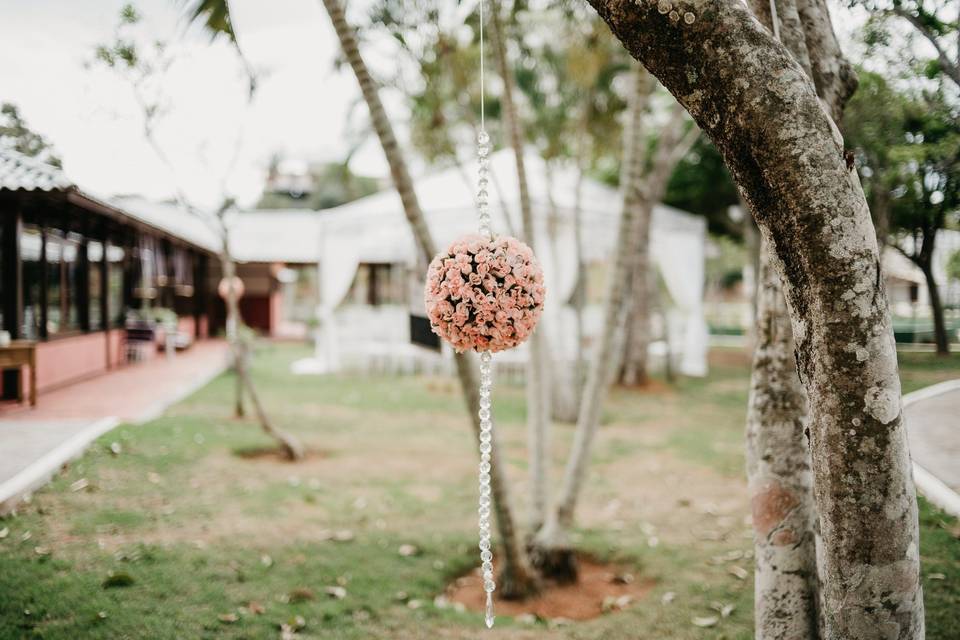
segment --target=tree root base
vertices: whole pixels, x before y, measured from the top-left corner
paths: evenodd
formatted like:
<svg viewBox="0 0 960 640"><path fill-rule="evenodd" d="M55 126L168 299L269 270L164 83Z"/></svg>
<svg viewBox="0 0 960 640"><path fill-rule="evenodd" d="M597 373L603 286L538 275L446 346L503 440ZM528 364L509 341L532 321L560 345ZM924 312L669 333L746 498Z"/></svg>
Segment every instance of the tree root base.
<svg viewBox="0 0 960 640"><path fill-rule="evenodd" d="M568 547L547 547L531 544L529 550L531 561L534 567L540 574L545 579L561 585L575 583L578 579L579 571L576 551Z"/></svg>

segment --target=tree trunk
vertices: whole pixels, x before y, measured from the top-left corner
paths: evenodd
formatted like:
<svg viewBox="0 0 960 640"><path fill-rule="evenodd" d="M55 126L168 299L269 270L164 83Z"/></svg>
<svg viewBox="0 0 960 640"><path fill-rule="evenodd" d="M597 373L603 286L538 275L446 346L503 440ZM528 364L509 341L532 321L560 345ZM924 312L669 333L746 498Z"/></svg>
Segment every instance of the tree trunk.
<svg viewBox="0 0 960 640"><path fill-rule="evenodd" d="M410 174L372 77L360 54L355 30L347 23L340 0L323 0L345 56L355 74L370 113L370 118L390 167L392 178L421 254L428 262L437 251L415 192ZM504 598L523 598L537 591L537 583L515 529L507 484L497 438L495 432L491 457L491 487L501 541L503 547L499 594ZM456 354L455 358L459 378L472 423L475 438L479 444L480 427L479 382L477 374L468 354Z"/></svg>
<svg viewBox="0 0 960 640"><path fill-rule="evenodd" d="M261 402L258 393L247 366L247 347L239 331L243 320L240 315L238 293L232 284L236 274L236 265L226 248L221 256L221 267L225 280L230 284L225 302L226 308L227 338L233 354L234 366L238 382L238 406L242 406L241 393L245 390L252 403L260 426L267 435L277 441L285 457L291 460L301 460L305 455L304 446L292 435L274 427ZM228 247L228 235L224 234L224 246Z"/></svg>
<svg viewBox="0 0 960 640"><path fill-rule="evenodd" d="M857 88L858 80L854 68L843 55L836 37L826 0L796 0L796 8L803 31L803 36L809 62L809 72L819 95L835 123L840 123L847 102Z"/></svg>
<svg viewBox="0 0 960 640"><path fill-rule="evenodd" d="M624 321L631 276L634 271L633 259L638 253L637 247L636 218L643 164L642 143L644 139L641 131L642 117L652 86L637 64L631 94L631 104L624 138L623 203L617 234L617 247L609 279L604 312L604 322L591 358L577 422L574 441L566 467L556 510L551 509L544 524L532 541L532 559L543 574L561 582L575 581L577 577L575 556L569 542L569 529L572 524L575 507L585 475L592 441L599 423L601 408L614 372L616 336Z"/></svg>
<svg viewBox="0 0 960 640"><path fill-rule="evenodd" d="M939 288L936 282L932 267L929 258L926 263L920 265L922 271L926 282L934 328L934 337L937 355L942 356L948 356L950 353L950 341L945 322L944 311L942 301L940 297Z"/></svg>
<svg viewBox="0 0 960 640"><path fill-rule="evenodd" d="M663 199L671 176L676 166L689 151L700 135L695 126L685 133L686 124L683 107L675 103L669 119L662 129L649 169L642 178L640 195L636 204L636 251L628 316L626 347L621 380L624 385L644 385L647 380L647 363L650 338L650 301L652 289L657 285L655 270L650 259L650 236L654 207Z"/></svg>
<svg viewBox="0 0 960 640"><path fill-rule="evenodd" d="M919 533L916 498L900 402L900 389L895 346L870 214L857 175L845 167L843 143L802 68L738 0L689 0L680 12L661 14L656 5L624 3L617 0L588 0L632 55L642 61L683 104L721 152L773 253L773 262L781 277L792 320L798 366L811 406L810 430L816 501L823 535L826 632L828 639L922 639L924 632L922 590L919 578Z"/></svg>
<svg viewBox="0 0 960 640"><path fill-rule="evenodd" d="M818 576L816 522L808 445L803 433L807 419L807 397L797 374L792 331L787 308L777 275L770 265L770 248L763 244L759 248L757 281L755 342L750 396L748 402L746 452L748 485L752 503L755 549L755 633L758 640L786 638L817 640L820 636L820 586ZM804 27L799 16L796 0L750 0L751 9L786 47L811 80L813 76Z"/></svg>
<svg viewBox="0 0 960 640"><path fill-rule="evenodd" d="M755 546L755 636L757 640L802 639L816 640L819 636L817 567L814 529L815 523L809 454L805 439L806 395L797 375L791 327L778 276L769 264L768 251L763 247L759 277L757 339L753 362L746 435L746 457L749 492L751 496Z"/></svg>
<svg viewBox="0 0 960 640"><path fill-rule="evenodd" d="M544 322L548 318L542 317L537 328L528 340L529 356L527 367L526 391L531 493L530 498L530 529L536 531L543 524L550 501L549 488L549 463L551 420L551 391L547 365L549 352ZM490 34L494 58L503 83L501 100L502 104L502 115L514 153L517 175L524 241L532 248L536 247L535 229L524 160L524 138L518 112L513 99L513 76L509 69L504 32L500 17L500 0L490 0Z"/></svg>

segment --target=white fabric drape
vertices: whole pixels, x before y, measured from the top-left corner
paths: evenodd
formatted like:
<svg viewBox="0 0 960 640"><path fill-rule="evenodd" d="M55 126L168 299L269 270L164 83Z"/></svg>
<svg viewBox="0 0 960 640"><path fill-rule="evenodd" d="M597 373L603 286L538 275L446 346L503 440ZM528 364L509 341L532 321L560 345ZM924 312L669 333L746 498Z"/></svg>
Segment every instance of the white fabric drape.
<svg viewBox="0 0 960 640"><path fill-rule="evenodd" d="M682 374L692 376L704 376L707 372L707 360L708 332L703 309L705 239L703 233L698 234L684 231L654 229L651 235L651 247L652 255L676 308L679 327L676 333L672 332L681 342L682 357L679 367Z"/></svg>

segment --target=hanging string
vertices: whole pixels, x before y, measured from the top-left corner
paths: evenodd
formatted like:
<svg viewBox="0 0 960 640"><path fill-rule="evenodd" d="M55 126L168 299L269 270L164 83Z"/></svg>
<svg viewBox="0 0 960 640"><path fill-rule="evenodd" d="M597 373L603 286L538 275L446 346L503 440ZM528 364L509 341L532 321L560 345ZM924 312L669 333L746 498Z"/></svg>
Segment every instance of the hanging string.
<svg viewBox="0 0 960 640"><path fill-rule="evenodd" d="M480 74L480 100L481 122L481 131L485 131L485 75L484 60L485 56L484 39L484 0L479 0L479 36L480 58L479 70Z"/></svg>

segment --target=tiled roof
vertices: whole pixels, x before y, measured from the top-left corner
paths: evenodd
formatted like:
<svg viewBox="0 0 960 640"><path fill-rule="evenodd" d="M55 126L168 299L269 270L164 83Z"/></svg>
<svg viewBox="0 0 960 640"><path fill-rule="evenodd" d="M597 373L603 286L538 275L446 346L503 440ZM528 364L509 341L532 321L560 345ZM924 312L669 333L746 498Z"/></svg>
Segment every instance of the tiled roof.
<svg viewBox="0 0 960 640"><path fill-rule="evenodd" d="M9 147L0 147L0 190L22 190L31 191L35 190L48 191L69 189L73 186L62 170L32 157L27 156Z"/></svg>

